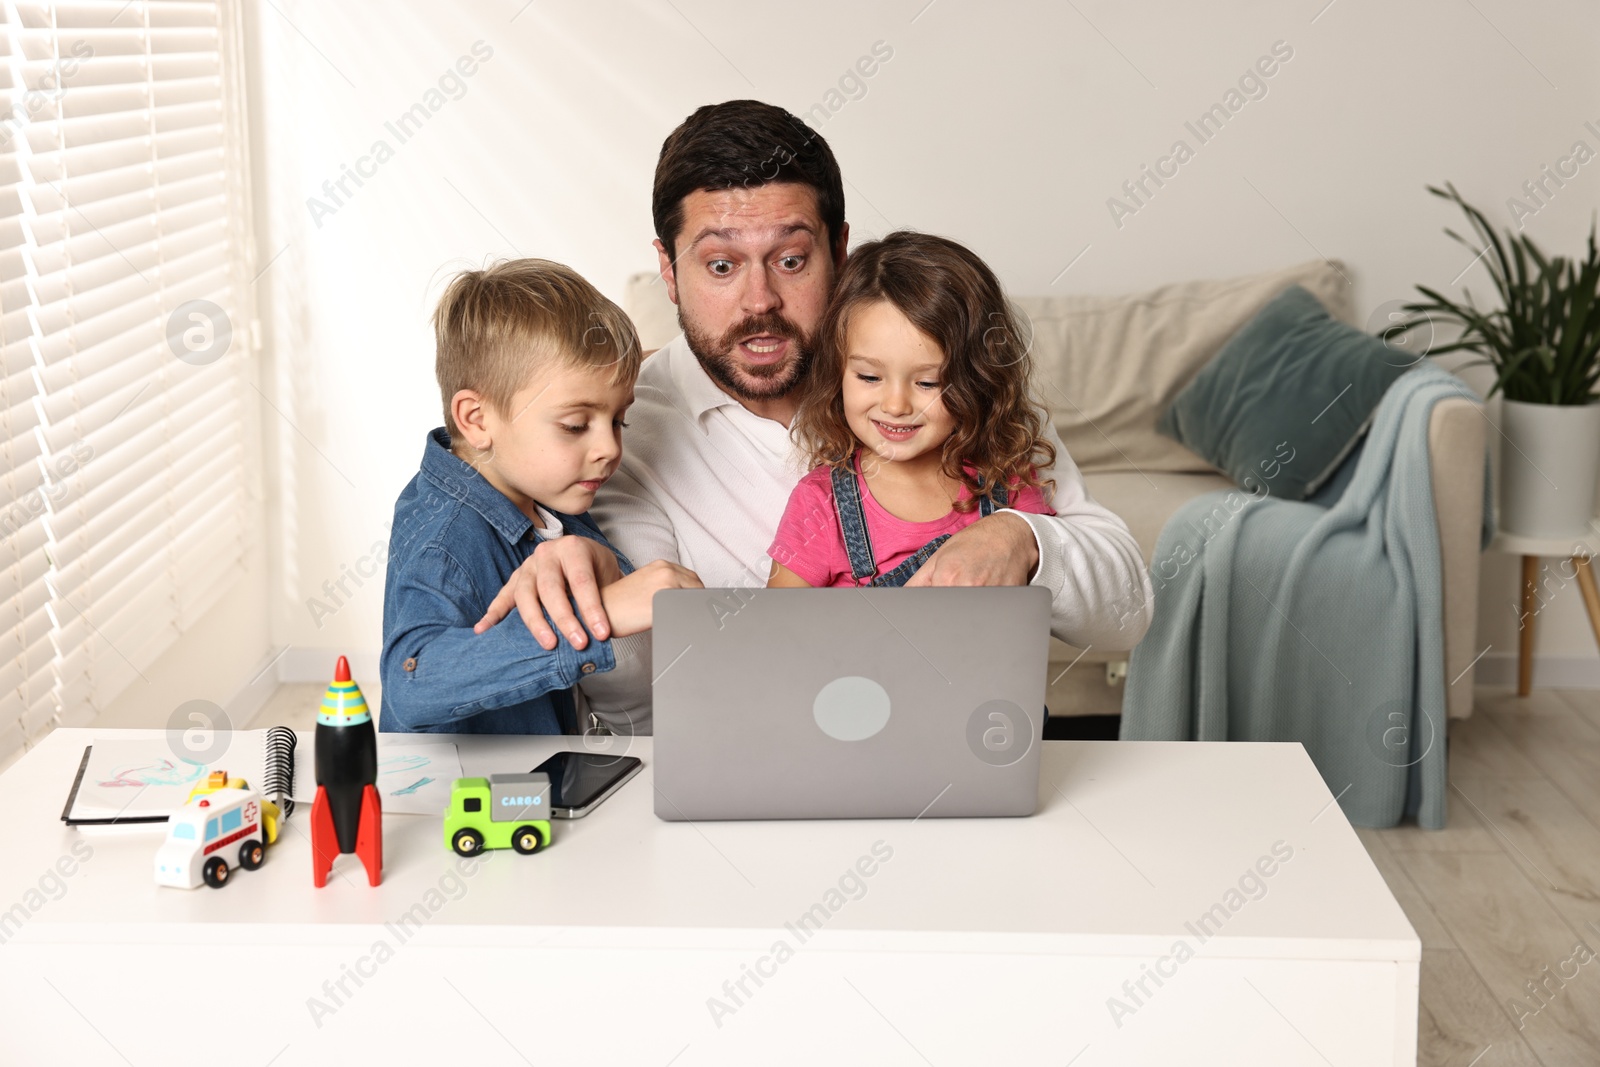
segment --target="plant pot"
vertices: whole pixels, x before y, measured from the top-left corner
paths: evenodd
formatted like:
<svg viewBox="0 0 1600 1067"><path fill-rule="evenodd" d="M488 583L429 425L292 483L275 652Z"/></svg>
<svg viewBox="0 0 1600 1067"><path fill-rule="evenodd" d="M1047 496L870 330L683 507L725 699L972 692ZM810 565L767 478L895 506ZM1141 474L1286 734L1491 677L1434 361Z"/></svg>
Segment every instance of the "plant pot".
<svg viewBox="0 0 1600 1067"><path fill-rule="evenodd" d="M1535 538L1560 539L1586 536L1595 513L1597 479L1600 475L1600 404L1554 405L1504 400L1501 425L1504 436L1501 449L1499 526L1505 531Z"/></svg>

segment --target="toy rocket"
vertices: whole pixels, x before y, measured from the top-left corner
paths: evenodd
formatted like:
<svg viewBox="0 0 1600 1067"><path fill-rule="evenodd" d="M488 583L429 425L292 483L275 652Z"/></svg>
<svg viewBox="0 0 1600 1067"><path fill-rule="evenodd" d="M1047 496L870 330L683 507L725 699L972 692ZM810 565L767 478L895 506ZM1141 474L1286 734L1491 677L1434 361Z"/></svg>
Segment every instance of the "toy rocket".
<svg viewBox="0 0 1600 1067"><path fill-rule="evenodd" d="M358 685L351 679L347 658L339 657L334 679L325 692L316 720L314 750L317 787L311 817L311 834L314 884L323 887L337 855L354 852L362 861L371 886L380 884L382 859L381 805L375 783L377 768L375 729L370 710Z"/></svg>

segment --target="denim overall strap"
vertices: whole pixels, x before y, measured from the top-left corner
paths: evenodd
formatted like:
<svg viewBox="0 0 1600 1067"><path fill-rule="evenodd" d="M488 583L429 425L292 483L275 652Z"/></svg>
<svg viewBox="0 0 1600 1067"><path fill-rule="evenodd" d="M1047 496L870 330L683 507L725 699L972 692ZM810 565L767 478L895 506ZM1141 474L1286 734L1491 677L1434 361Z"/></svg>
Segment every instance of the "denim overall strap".
<svg viewBox="0 0 1600 1067"><path fill-rule="evenodd" d="M892 570L873 579L871 585L875 587L902 587L951 536L942 533L934 538ZM1008 499L1004 488L999 488L992 495L986 494L979 499L979 517L987 517L993 513L997 505L1004 507Z"/></svg>
<svg viewBox="0 0 1600 1067"><path fill-rule="evenodd" d="M941 534L934 538L892 570L873 579L870 584L875 587L902 587L949 538L950 534Z"/></svg>
<svg viewBox="0 0 1600 1067"><path fill-rule="evenodd" d="M890 572L880 575L867 528L854 461L851 470L847 471L834 468L831 473L833 495L853 578L858 585L865 583L875 587L902 587L949 538L950 534L942 534L934 538ZM1003 486L979 497L979 517L989 517L996 509L1008 506L1008 495Z"/></svg>
<svg viewBox="0 0 1600 1067"><path fill-rule="evenodd" d="M853 577L858 585L866 579L876 576L878 571L866 525L855 471L835 468L831 472L833 496L839 517L844 544L849 558Z"/></svg>

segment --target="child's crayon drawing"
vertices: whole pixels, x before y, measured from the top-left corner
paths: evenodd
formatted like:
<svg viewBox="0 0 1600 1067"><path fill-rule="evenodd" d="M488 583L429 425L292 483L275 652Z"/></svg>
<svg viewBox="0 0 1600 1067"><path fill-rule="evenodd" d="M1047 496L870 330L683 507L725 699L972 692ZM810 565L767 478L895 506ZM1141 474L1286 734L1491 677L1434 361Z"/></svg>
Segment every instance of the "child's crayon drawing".
<svg viewBox="0 0 1600 1067"><path fill-rule="evenodd" d="M378 786L385 813L441 814L448 805L450 785L461 773L459 755L454 744L380 745L378 756Z"/></svg>
<svg viewBox="0 0 1600 1067"><path fill-rule="evenodd" d="M380 758L378 765L379 775L398 774L427 767L431 762L430 756L423 754L393 752Z"/></svg>
<svg viewBox="0 0 1600 1067"><path fill-rule="evenodd" d="M107 788L133 788L142 789L152 786L178 786L190 784L199 780L206 772L205 765L184 761L175 761L168 759L156 759L130 765L117 766L109 777L98 781L99 786Z"/></svg>

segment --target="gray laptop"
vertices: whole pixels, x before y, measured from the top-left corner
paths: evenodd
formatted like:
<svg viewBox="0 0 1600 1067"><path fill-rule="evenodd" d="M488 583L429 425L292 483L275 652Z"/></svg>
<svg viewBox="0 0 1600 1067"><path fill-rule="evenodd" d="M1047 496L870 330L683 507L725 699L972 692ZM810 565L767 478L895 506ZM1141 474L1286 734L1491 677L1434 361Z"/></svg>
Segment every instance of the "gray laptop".
<svg viewBox="0 0 1600 1067"><path fill-rule="evenodd" d="M1035 812L1048 654L1050 596L1042 587L1000 588L668 590L654 597L653 685L655 813L665 820L1023 816Z"/></svg>

